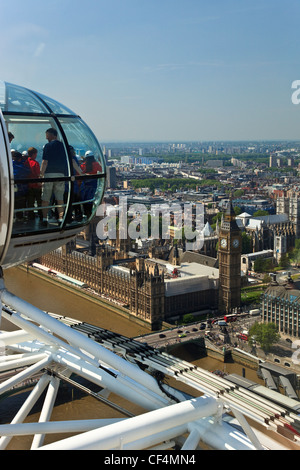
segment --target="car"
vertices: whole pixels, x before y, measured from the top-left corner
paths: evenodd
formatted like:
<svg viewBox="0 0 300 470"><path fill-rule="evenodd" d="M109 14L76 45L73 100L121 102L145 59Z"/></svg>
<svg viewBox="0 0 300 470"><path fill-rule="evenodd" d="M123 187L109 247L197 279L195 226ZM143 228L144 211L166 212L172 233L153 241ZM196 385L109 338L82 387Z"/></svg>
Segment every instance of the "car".
<svg viewBox="0 0 300 470"><path fill-rule="evenodd" d="M180 338L186 337L186 334L184 333L182 333L177 336Z"/></svg>
<svg viewBox="0 0 300 470"><path fill-rule="evenodd" d="M161 333L159 335L160 338L164 338L167 336L165 334Z"/></svg>
<svg viewBox="0 0 300 470"><path fill-rule="evenodd" d="M192 328L192 332L193 330L194 332L199 330L196 328Z"/></svg>
<svg viewBox="0 0 300 470"><path fill-rule="evenodd" d="M201 323L200 326L200 330L204 330L206 327L205 323Z"/></svg>
<svg viewBox="0 0 300 470"><path fill-rule="evenodd" d="M248 335L241 333L243 334L239 333L236 335L239 339L240 339L244 341L248 341Z"/></svg>
<svg viewBox="0 0 300 470"><path fill-rule="evenodd" d="M182 330L178 330L179 335L180 334L184 332Z"/></svg>

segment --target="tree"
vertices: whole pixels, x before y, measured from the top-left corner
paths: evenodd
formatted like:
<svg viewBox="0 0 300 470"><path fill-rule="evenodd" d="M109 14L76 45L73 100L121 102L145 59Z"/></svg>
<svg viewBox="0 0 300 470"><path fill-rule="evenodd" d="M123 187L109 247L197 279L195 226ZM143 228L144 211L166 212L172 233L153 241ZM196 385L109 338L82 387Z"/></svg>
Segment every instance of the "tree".
<svg viewBox="0 0 300 470"><path fill-rule="evenodd" d="M217 221L220 222L222 218L222 214L223 214L222 212L218 212L214 217L213 215L212 222L215 224Z"/></svg>
<svg viewBox="0 0 300 470"><path fill-rule="evenodd" d="M277 342L280 338L280 334L278 333L278 329L275 323L260 323L256 322L249 330L249 341L252 342L254 340L259 343L262 349L266 352L270 351L272 345Z"/></svg>
<svg viewBox="0 0 300 470"><path fill-rule="evenodd" d="M281 268L285 268L289 267L290 263L289 259L287 254L283 254L279 262L279 267Z"/></svg>
<svg viewBox="0 0 300 470"><path fill-rule="evenodd" d="M259 258L254 261L254 271L257 272L263 272L264 270L264 262L265 260L261 258Z"/></svg>
<svg viewBox="0 0 300 470"><path fill-rule="evenodd" d="M242 232L242 254L250 253L252 250L252 242L251 238L246 232Z"/></svg>
<svg viewBox="0 0 300 470"><path fill-rule="evenodd" d="M269 258L265 259L261 258L258 258L254 263L254 271L257 272L267 272L271 271L274 267L274 262L273 258Z"/></svg>
<svg viewBox="0 0 300 470"><path fill-rule="evenodd" d="M300 242L300 241L298 238L295 242L295 248L291 251L289 255L290 257L291 262L296 264L298 266L300 263L300 251L299 244L296 242Z"/></svg>
<svg viewBox="0 0 300 470"><path fill-rule="evenodd" d="M255 213L254 211L253 217L255 217L269 215L269 212L265 210L260 210L262 209L258 210Z"/></svg>
<svg viewBox="0 0 300 470"><path fill-rule="evenodd" d="M194 316L191 314L185 314L183 317L182 321L184 324L191 323L194 321Z"/></svg>
<svg viewBox="0 0 300 470"><path fill-rule="evenodd" d="M240 189L236 189L238 190L235 190L233 194L235 198L236 197L237 198L243 196L244 194L244 190Z"/></svg>
<svg viewBox="0 0 300 470"><path fill-rule="evenodd" d="M263 278L263 283L270 283L271 281L271 277L270 275L266 273Z"/></svg>

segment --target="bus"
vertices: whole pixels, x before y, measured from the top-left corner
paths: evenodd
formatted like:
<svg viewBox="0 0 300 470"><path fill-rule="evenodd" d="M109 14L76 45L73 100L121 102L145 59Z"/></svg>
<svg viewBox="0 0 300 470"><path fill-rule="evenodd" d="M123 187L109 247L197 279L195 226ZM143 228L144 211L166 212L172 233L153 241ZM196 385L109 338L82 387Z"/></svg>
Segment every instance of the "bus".
<svg viewBox="0 0 300 470"><path fill-rule="evenodd" d="M235 314L228 314L230 315L225 315L224 317L224 321L226 321L228 323L233 322L237 320L237 315Z"/></svg>
<svg viewBox="0 0 300 470"><path fill-rule="evenodd" d="M254 310L250 310L249 313L250 316L256 316L260 315L260 309L252 309Z"/></svg>

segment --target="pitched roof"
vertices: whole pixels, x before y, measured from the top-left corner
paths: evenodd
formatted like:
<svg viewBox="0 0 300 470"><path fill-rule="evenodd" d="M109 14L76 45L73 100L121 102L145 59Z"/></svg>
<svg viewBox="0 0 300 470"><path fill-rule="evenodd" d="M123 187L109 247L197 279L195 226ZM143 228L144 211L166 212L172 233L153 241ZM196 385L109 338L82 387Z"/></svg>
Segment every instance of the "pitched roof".
<svg viewBox="0 0 300 470"><path fill-rule="evenodd" d="M217 258L213 258L199 253L197 253L190 251L186 251L183 255L181 259L181 263L196 263L207 266L211 267L218 268L218 260Z"/></svg>
<svg viewBox="0 0 300 470"><path fill-rule="evenodd" d="M214 231L210 225L207 221L202 231L201 230L201 234L205 237L211 236L214 235Z"/></svg>

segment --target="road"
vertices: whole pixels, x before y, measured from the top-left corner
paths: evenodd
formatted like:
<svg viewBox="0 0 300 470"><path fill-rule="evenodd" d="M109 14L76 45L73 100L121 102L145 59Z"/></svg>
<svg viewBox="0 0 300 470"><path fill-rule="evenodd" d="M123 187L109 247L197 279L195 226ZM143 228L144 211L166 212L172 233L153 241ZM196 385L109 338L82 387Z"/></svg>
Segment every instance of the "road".
<svg viewBox="0 0 300 470"><path fill-rule="evenodd" d="M207 326L206 321L200 321L192 324L178 326L171 329L164 330L146 335L136 338L140 341L145 342L150 346L159 348L168 345L177 344L187 342L193 339L204 337L206 332L210 332L209 334L217 341L219 340L218 336L222 333L222 329L215 323ZM227 325L228 333L236 331L242 332L243 329L247 328L260 317L250 317L243 315L236 321ZM218 318L218 320L223 320L223 316Z"/></svg>
<svg viewBox="0 0 300 470"><path fill-rule="evenodd" d="M290 276L298 275L296 274L300 275L300 271L299 268L294 267L290 267L283 271L279 271L275 273L277 282L282 282L287 281L289 272L292 275Z"/></svg>
<svg viewBox="0 0 300 470"><path fill-rule="evenodd" d="M181 325L181 326L170 329L157 332L137 338L139 341L144 342L155 348L163 347L164 346L178 343L188 341L192 339L196 339L200 337L204 337L205 329L200 330L200 326L201 322L197 322L186 326ZM180 338L179 335L184 335Z"/></svg>
<svg viewBox="0 0 300 470"><path fill-rule="evenodd" d="M181 326L156 332L134 338L139 341L145 343L154 348L159 348L187 342L193 339L197 339L205 337L205 333L209 333L209 337L215 345L221 348L235 345L240 348L246 351L255 353L255 348L252 349L248 344L248 342L238 338L237 334L242 333L246 330L250 330L251 326L256 322L260 320L260 316L255 316L251 317L244 314L234 322L228 323L226 329L220 327L216 324L206 325L205 321ZM288 342L284 339L280 339L278 343L272 347L272 353L280 357L290 358L293 354L292 343ZM225 341L224 333L228 333L230 340L229 342ZM201 324L207 327L203 329L199 329ZM220 321L224 317L218 317Z"/></svg>

